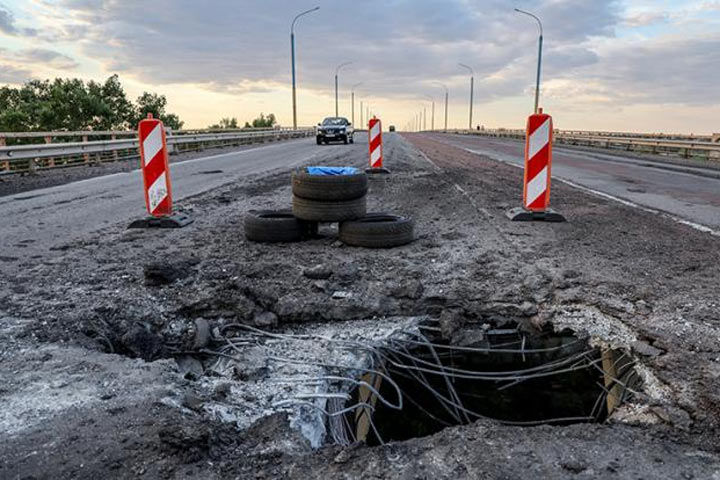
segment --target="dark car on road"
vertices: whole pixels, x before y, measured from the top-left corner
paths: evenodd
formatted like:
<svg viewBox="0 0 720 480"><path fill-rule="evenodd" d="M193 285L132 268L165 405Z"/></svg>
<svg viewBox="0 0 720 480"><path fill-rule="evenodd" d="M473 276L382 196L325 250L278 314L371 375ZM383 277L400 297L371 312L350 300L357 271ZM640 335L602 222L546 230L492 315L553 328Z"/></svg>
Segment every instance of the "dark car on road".
<svg viewBox="0 0 720 480"><path fill-rule="evenodd" d="M351 123L345 117L327 117L316 127L316 141L319 146L322 143L327 144L332 141L341 141L346 144L350 143L354 143L354 130Z"/></svg>

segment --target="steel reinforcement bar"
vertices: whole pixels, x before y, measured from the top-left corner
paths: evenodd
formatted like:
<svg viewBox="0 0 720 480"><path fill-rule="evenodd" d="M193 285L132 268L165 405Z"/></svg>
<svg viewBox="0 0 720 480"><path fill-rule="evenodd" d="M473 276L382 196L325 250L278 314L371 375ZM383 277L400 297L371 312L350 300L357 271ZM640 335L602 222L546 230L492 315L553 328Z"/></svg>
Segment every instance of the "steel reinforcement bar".
<svg viewBox="0 0 720 480"><path fill-rule="evenodd" d="M137 132L109 132L24 132L0 133L0 174L26 173L35 171L84 165L90 165L139 158ZM168 131L168 146L171 153L181 153L201 150L208 148L268 142L311 136L315 133L313 128L294 129L260 129L210 132L206 131ZM13 139L18 142L42 140L46 143L30 143L7 146L7 139ZM75 141L52 143L52 138L82 138L81 142ZM89 140L93 137L105 137L110 139L96 140Z"/></svg>

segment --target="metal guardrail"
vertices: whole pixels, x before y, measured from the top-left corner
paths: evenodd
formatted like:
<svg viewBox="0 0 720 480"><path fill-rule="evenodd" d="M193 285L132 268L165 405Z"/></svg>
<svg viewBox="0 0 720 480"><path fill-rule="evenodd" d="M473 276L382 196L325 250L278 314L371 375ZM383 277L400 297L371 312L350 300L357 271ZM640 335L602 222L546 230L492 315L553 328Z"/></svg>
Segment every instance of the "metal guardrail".
<svg viewBox="0 0 720 480"><path fill-rule="evenodd" d="M130 159L139 158L137 132L107 132L26 132L0 133L0 173L10 174L30 172L38 170L95 164ZM253 129L213 131L168 131L167 143L171 153L181 153L209 148L272 141L310 136L314 134L314 128L294 129ZM22 139L44 139L45 144L36 143L6 146L5 138ZM54 137L68 137L83 138L82 142L69 142L51 143ZM90 137L110 137L110 139L89 141ZM117 139L121 135L129 138Z"/></svg>
<svg viewBox="0 0 720 480"><path fill-rule="evenodd" d="M707 160L720 161L720 135L716 134L709 136L667 135L654 137L650 134L629 134L632 136L622 136L616 133L606 132L562 131L558 130L553 137L556 144L592 147L671 156L679 156L684 158L699 157ZM504 129L492 130L453 130L448 132L467 135L476 135L505 138L525 139L525 131Z"/></svg>

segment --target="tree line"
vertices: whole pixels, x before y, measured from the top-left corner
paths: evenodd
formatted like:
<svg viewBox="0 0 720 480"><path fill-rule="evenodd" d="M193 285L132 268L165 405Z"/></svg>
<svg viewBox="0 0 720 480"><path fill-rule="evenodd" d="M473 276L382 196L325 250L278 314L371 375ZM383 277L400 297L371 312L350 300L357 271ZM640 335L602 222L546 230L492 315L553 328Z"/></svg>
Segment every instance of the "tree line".
<svg viewBox="0 0 720 480"><path fill-rule="evenodd" d="M142 119L147 118L148 113L152 113L154 118L160 118L165 125L175 130L181 129L184 124L176 114L166 112L167 100L165 96L154 93L145 92L133 102L129 100L117 75L112 75L103 83L78 79L31 80L17 88L8 86L0 87L0 132L65 131L113 131L134 130ZM262 113L258 117L245 123L243 128L272 128L278 123L273 113L266 115ZM239 129L239 123L236 117L222 119L217 123L208 127L211 129Z"/></svg>
<svg viewBox="0 0 720 480"><path fill-rule="evenodd" d="M251 122L246 122L242 128L272 128L277 124L277 120L274 114L271 113L266 116L262 113L255 119ZM236 129L240 128L236 116L231 118L222 118L219 122L208 127L210 129Z"/></svg>
<svg viewBox="0 0 720 480"><path fill-rule="evenodd" d="M166 96L145 92L133 103L128 99L117 75L113 75L103 83L92 81L86 83L80 79L32 80L17 88L6 86L0 88L0 131L10 132L37 131L126 130L136 129L139 121L147 117L148 112L162 120L166 126L177 130L182 128L183 124L178 115L166 112L167 102Z"/></svg>

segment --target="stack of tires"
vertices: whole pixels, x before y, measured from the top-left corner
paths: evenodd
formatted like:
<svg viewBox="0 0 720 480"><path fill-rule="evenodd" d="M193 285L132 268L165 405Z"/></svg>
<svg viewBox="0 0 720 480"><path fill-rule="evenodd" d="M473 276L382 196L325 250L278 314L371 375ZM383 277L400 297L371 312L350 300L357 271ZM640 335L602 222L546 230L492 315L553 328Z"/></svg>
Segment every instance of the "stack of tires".
<svg viewBox="0 0 720 480"><path fill-rule="evenodd" d="M360 218L366 215L366 196L368 189L368 179L366 174L355 169L347 169L347 174L331 175L320 175L311 173L306 169L299 169L292 173L293 213L297 218L308 221L325 222L340 222Z"/></svg>
<svg viewBox="0 0 720 480"><path fill-rule="evenodd" d="M317 235L319 223L339 222L339 239L347 245L371 248L388 248L410 243L414 238L414 225L412 219L387 213L367 213L368 176L363 172L355 168L317 167L309 167L296 170L292 175L292 187L293 199L292 214L288 211L252 211L246 216L245 227L246 237L250 240L264 242L289 242L310 238Z"/></svg>

